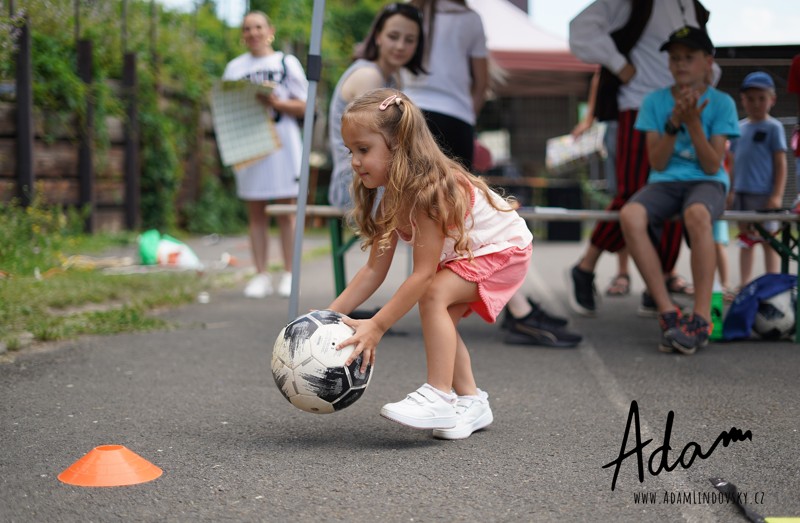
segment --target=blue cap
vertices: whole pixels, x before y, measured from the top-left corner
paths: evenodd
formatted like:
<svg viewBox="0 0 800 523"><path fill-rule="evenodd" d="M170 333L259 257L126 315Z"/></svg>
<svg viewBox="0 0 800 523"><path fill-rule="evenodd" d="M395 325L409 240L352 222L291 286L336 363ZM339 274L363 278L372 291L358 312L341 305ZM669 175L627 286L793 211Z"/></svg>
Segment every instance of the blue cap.
<svg viewBox="0 0 800 523"><path fill-rule="evenodd" d="M773 79L768 73L761 71L757 71L749 74L745 77L741 85L740 90L742 91L753 88L765 90L775 90L775 85Z"/></svg>

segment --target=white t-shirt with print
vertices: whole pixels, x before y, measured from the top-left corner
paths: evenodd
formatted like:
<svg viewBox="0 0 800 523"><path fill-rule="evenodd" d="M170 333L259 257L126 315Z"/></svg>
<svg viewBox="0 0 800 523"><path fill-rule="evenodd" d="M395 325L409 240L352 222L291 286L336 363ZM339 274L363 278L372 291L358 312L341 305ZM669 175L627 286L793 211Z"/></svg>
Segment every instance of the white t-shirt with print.
<svg viewBox="0 0 800 523"><path fill-rule="evenodd" d="M281 144L280 148L262 160L236 170L237 194L242 200L270 200L297 197L299 186L298 182L302 156L302 144L299 126L294 116L275 114L276 122L275 127ZM246 79L258 84L268 81L275 82L274 94L280 99L307 99L308 83L302 66L297 58L291 55L285 55L280 51L265 56L257 57L249 53L243 54L228 63L223 74L224 80L237 80Z"/></svg>

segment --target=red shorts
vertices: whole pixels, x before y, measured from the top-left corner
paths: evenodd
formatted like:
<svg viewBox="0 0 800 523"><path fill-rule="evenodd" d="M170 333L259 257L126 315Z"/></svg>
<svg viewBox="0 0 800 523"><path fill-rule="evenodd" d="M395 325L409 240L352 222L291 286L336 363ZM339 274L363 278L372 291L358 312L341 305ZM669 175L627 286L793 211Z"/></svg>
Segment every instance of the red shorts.
<svg viewBox="0 0 800 523"><path fill-rule="evenodd" d="M469 259L460 259L447 262L440 266L440 270L445 268L450 270L465 280L477 284L480 299L469 304L470 309L465 313L465 317L473 311L490 323L494 323L497 317L515 292L520 288L526 277L532 252L532 243L524 248L513 247L494 253Z"/></svg>

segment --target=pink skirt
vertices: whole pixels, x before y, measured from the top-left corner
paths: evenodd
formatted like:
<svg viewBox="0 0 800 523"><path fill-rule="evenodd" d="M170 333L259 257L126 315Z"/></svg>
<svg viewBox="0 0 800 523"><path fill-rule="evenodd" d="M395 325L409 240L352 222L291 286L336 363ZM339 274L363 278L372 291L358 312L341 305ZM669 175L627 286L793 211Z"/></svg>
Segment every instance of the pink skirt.
<svg viewBox="0 0 800 523"><path fill-rule="evenodd" d="M480 299L469 304L470 308L464 315L466 317L474 311L485 320L490 323L494 323L497 317L513 295L521 286L526 276L532 252L532 243L524 248L512 247L499 252L477 257L472 259L459 259L444 263L439 269L448 269L467 281L477 283Z"/></svg>

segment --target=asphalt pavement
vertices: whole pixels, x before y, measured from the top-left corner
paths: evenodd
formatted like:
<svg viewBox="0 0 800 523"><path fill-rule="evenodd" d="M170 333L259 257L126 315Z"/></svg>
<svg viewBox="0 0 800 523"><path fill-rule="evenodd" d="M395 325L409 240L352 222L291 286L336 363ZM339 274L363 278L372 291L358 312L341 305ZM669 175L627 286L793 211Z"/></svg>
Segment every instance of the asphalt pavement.
<svg viewBox="0 0 800 523"><path fill-rule="evenodd" d="M288 299L249 300L241 296L249 265L246 238L205 238L189 242L203 260L218 261L224 251L235 256L238 265L221 269L237 275L233 287L209 291L209 301L157 313L174 326L168 331L101 337L37 346L13 354L0 368L0 522L97 521L485 521L746 522L732 499L721 496L708 480L718 476L736 485L750 509L764 516L800 516L800 379L800 351L795 343L754 341L714 344L690 357L657 352L659 331L655 320L635 316L642 285L637 274L630 297L603 299L597 319L587 319L568 313L565 274L580 254L583 243L537 242L525 290L553 313L566 315L585 339L575 350L503 345L501 329L470 316L460 330L470 350L479 386L488 392L496 421L487 429L461 441L442 441L379 417L380 407L417 388L425 379L424 349L416 309L403 318L380 343L373 379L365 395L351 407L331 415L306 414L287 403L276 387L270 371L271 345L288 319ZM147 483L118 487L76 487L58 481L57 476L94 447L121 444L163 470L163 476ZM334 291L330 258L317 255L302 263L300 311L327 306ZM407 271L408 253L399 252L387 282L364 307L384 305ZM601 290L612 277L616 261L607 255L597 271ZM347 258L349 276L366 257L354 248ZM306 237L304 247L308 252L326 243L326 237ZM678 264L683 275L690 275L687 249ZM731 268L737 274L736 247L730 246ZM637 427L641 443L636 453Z"/></svg>

